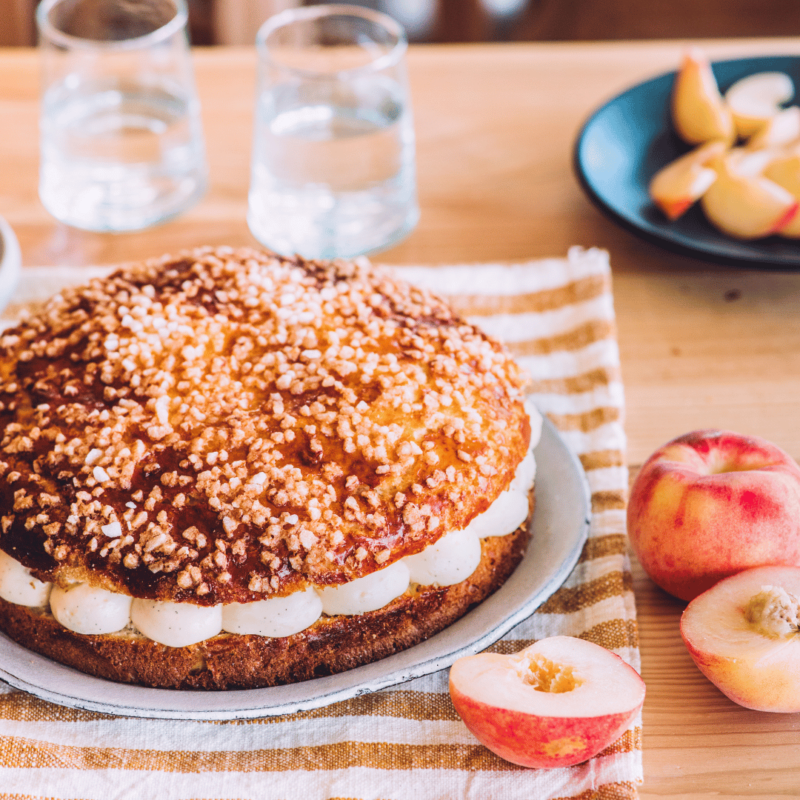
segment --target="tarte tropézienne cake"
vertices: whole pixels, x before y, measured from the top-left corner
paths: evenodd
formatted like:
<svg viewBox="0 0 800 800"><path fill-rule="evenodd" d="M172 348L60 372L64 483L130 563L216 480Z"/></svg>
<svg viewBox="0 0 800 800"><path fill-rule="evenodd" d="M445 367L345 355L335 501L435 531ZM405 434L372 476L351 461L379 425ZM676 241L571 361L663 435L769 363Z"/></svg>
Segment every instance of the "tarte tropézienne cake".
<svg viewBox="0 0 800 800"><path fill-rule="evenodd" d="M107 278L62 292L0 339L0 629L26 647L93 675L146 686L215 689L273 686L346 670L409 647L447 626L500 586L524 555L533 505L534 458L542 418L524 402L525 375L501 346L455 314L443 301L363 262L309 261L247 249L203 248L121 267Z"/></svg>

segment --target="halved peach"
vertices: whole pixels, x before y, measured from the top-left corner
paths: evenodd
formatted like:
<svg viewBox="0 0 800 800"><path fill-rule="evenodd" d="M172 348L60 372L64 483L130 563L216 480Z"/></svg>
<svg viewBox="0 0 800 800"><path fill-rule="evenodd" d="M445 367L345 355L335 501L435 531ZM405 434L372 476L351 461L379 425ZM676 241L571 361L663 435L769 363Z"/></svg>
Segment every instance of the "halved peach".
<svg viewBox="0 0 800 800"><path fill-rule="evenodd" d="M722 97L708 59L702 51L697 48L690 48L686 52L674 83L671 98L671 108L673 124L678 135L689 144L700 144L717 139L732 143L735 136L735 128L732 114Z"/></svg>
<svg viewBox="0 0 800 800"><path fill-rule="evenodd" d="M765 125L767 121L776 115L784 104L794 97L794 85L792 79L784 72L762 72L746 76L732 84L725 93L724 98L732 113L738 136L744 139L749 138Z"/></svg>
<svg viewBox="0 0 800 800"><path fill-rule="evenodd" d="M705 165L712 159L723 154L727 145L721 141L714 141L702 145L668 164L656 173L649 185L649 194L653 200L670 220L677 219L695 202L699 199L717 178L717 172Z"/></svg>
<svg viewBox="0 0 800 800"><path fill-rule="evenodd" d="M572 637L556 636L541 640L517 653L509 655L483 653L458 659L450 669L449 688L454 706L468 728L482 744L501 757L513 763L529 767L561 767L574 765L594 756L619 738L639 713L645 697L645 685L637 672L617 655L594 643Z"/></svg>
<svg viewBox="0 0 800 800"><path fill-rule="evenodd" d="M694 599L683 612L680 625L681 634L691 656L702 673L734 702L747 708L772 712L800 713L800 567L765 566L751 569L725 579Z"/></svg>

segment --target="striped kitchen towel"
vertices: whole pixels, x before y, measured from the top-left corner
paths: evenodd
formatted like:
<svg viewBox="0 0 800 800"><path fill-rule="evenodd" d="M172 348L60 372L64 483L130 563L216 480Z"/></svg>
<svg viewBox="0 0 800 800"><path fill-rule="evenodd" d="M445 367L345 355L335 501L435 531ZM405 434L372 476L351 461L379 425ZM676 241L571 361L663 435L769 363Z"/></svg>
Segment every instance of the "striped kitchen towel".
<svg viewBox="0 0 800 800"><path fill-rule="evenodd" d="M395 687L316 710L279 717L233 722L211 722L129 719L56 706L0 683L0 799L58 798L64 800L333 800L338 797L362 800L488 800L611 799L635 798L642 776L640 719L618 741L589 762L566 769L528 770L506 763L479 744L461 722L448 698L446 670ZM490 648L499 652L514 652L541 638L558 634L581 637L611 649L639 670L638 640L629 562L626 553L625 508L627 484L622 390L608 255L603 251L574 249L566 257L515 264L484 264L396 268L400 276L447 296L458 310L508 346L533 378L532 396L582 462L591 489L592 511L590 533L578 564L561 588L532 615ZM5 310L2 321L8 324L28 305L41 300L62 286L108 271L104 269L26 268L14 304Z"/></svg>

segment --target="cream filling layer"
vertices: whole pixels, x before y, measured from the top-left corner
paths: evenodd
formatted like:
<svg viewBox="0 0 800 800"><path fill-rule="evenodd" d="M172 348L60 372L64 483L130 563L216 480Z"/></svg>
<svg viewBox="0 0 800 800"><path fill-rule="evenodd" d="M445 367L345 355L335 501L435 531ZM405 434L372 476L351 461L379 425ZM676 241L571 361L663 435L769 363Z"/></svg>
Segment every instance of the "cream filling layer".
<svg viewBox="0 0 800 800"><path fill-rule="evenodd" d="M448 586L461 582L474 572L481 558L480 538L510 535L528 518L529 494L535 480L536 464L532 450L539 441L542 421L539 413L532 404L526 404L531 424L531 448L518 467L512 483L487 510L463 529L452 531L419 553L405 558L369 575L339 586L305 590L291 595L245 604L234 603L207 607L184 603L138 599L85 584L75 584L66 590L38 580L19 562L0 550L0 597L9 602L30 607L49 607L56 620L67 629L84 634L100 634L120 631L132 623L142 635L169 647L182 647L197 643L225 631L231 633L283 637L305 630L322 615L356 615L379 609L406 592L410 584Z"/></svg>

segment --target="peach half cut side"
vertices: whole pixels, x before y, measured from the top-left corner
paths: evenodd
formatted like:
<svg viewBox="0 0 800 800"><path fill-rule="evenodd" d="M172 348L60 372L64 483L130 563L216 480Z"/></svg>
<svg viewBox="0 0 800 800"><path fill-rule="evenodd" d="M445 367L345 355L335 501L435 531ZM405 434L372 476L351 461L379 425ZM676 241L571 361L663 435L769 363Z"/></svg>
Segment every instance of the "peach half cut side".
<svg viewBox="0 0 800 800"><path fill-rule="evenodd" d="M800 633L798 626L800 611L800 567L764 566L744 571L722 581L693 600L683 612L680 625L681 634L691 656L702 673L730 699L741 706L759 711L793 713L800 712Z"/></svg>
<svg viewBox="0 0 800 800"><path fill-rule="evenodd" d="M702 51L697 48L689 48L685 53L681 66L676 76L671 95L671 113L674 128L680 137L689 144L699 144L718 139L731 144L735 137L735 127L732 114L721 95L708 59Z"/></svg>
<svg viewBox="0 0 800 800"><path fill-rule="evenodd" d="M736 169L735 163L730 159L723 157L713 161L712 165L717 171L717 179L703 195L700 202L707 219L723 233L742 240L751 240L765 237L777 232L790 223L798 211L798 200L789 192L764 176L746 174Z"/></svg>
<svg viewBox="0 0 800 800"><path fill-rule="evenodd" d="M782 106L793 98L795 89L792 79L784 72L760 72L742 78L731 85L725 93L724 98L733 115L737 133L740 138L747 139L756 133L773 117L781 110Z"/></svg>
<svg viewBox="0 0 800 800"><path fill-rule="evenodd" d="M670 220L676 220L701 197L717 179L717 171L707 166L708 162L724 153L727 145L720 140L704 144L669 163L655 174L649 185L649 196Z"/></svg>
<svg viewBox="0 0 800 800"><path fill-rule="evenodd" d="M566 767L583 762L600 752L618 739L639 713L645 697L645 685L636 671L615 654L593 643L572 637L558 636L541 640L513 655L485 653L456 660L450 671L449 686L454 706L469 730L491 751L511 763L534 768Z"/></svg>

